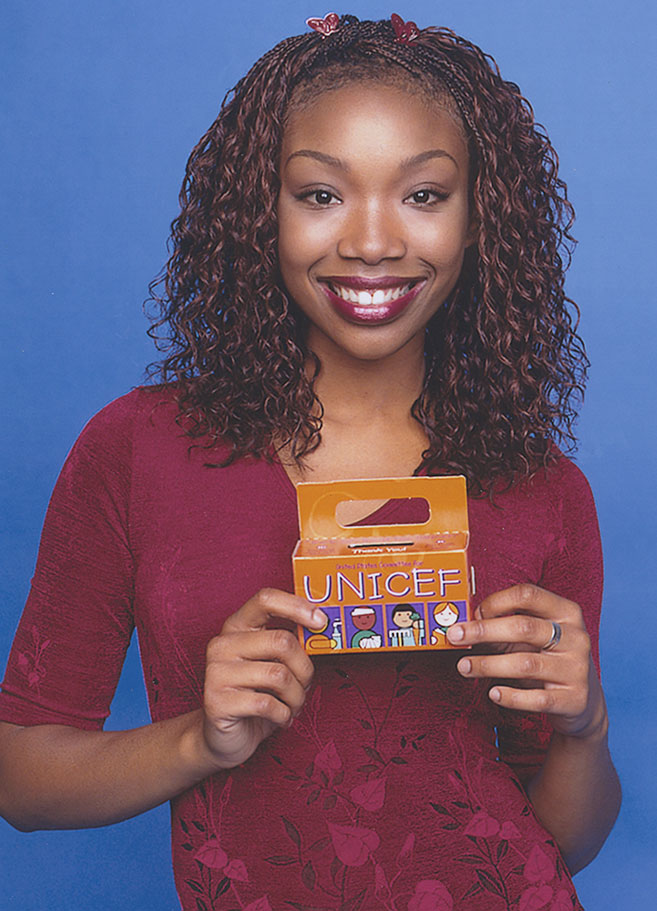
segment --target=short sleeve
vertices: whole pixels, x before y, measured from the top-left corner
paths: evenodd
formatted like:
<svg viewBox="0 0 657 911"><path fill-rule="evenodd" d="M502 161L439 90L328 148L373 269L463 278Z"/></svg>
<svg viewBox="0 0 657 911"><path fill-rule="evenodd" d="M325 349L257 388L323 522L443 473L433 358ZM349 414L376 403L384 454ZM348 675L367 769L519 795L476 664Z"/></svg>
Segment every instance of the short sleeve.
<svg viewBox="0 0 657 911"><path fill-rule="evenodd" d="M538 583L542 588L575 602L580 606L591 643L593 660L599 674L599 629L603 582L602 550L596 510L591 489L583 473L569 460L562 456L557 466L548 473L546 484L549 509L554 519L541 578ZM545 716L501 709L498 727L499 757L509 764L523 782L529 781L541 766L551 738L551 727Z"/></svg>
<svg viewBox="0 0 657 911"><path fill-rule="evenodd" d="M30 592L11 650L0 696L0 720L22 725L61 723L85 729L100 729L106 719L132 633L133 625L132 606L133 576L128 527L129 517L132 430L135 408L135 393L108 405L88 423L67 458L53 492L44 523L35 572Z"/></svg>

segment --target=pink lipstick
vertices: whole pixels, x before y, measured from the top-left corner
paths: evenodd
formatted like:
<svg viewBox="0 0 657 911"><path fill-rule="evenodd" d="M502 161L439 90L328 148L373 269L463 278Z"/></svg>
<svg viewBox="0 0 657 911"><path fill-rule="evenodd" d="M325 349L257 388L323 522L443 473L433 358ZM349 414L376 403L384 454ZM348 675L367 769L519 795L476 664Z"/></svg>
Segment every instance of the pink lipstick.
<svg viewBox="0 0 657 911"><path fill-rule="evenodd" d="M370 278L358 276L332 276L320 280L325 294L333 307L341 316L351 322L363 325L380 325L393 320L401 314L417 295L424 284L424 279L398 276L383 276L376 278Z"/></svg>

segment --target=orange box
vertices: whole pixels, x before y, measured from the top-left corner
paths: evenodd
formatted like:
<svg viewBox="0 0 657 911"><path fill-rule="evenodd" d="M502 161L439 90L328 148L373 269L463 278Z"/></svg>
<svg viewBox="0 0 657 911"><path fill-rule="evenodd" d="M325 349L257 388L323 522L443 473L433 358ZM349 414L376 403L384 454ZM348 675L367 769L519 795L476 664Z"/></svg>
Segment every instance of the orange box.
<svg viewBox="0 0 657 911"><path fill-rule="evenodd" d="M323 654L453 648L446 639L447 629L455 623L471 619L470 604L474 589L474 569L469 565L467 551L469 538L466 481L462 476L446 476L300 483L297 488L300 537L293 554L295 592L320 608L328 617L328 625L320 630L298 629L299 640L309 654ZM341 525L336 515L340 502L348 501L406 499L424 499L428 505L428 518L424 523L388 525Z"/></svg>

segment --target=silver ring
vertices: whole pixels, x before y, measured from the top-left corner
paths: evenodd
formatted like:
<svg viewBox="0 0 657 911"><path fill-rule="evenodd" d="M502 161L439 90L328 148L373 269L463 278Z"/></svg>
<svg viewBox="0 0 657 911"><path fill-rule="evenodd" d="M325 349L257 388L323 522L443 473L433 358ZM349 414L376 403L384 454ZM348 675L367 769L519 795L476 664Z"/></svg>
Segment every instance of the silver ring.
<svg viewBox="0 0 657 911"><path fill-rule="evenodd" d="M548 651L554 649L560 642L562 635L562 628L559 623L552 621L552 630L551 635L548 641L541 649L543 651Z"/></svg>

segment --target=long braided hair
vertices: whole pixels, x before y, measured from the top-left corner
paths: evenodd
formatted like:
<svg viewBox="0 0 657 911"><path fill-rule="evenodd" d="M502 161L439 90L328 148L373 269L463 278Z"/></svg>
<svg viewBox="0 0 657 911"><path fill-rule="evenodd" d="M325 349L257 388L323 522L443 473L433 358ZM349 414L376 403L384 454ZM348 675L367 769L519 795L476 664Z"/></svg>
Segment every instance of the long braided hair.
<svg viewBox="0 0 657 911"><path fill-rule="evenodd" d="M420 88L458 114L467 135L471 162L471 202L479 227L478 243L467 250L458 285L427 326L425 387L411 409L430 440L418 471L466 474L472 492L490 491L496 482L526 478L555 459L553 443L574 447L573 423L588 364L576 327L577 308L564 293L564 274L574 242L569 232L574 214L557 171L557 156L516 84L502 80L495 62L472 44L445 28L425 28L411 41L400 43L390 21L363 21L343 15L334 34L324 37L314 32L286 39L264 55L226 96L218 117L191 153L180 195L181 213L172 223L170 260L150 287L150 299L160 307L150 332L165 355L152 369L151 377L174 388L181 426L197 444L210 446L219 439L229 447L228 462L246 455L271 458L276 446L287 444L299 463L321 443L322 411L313 386L320 364L305 344L305 318L285 291L278 268L276 206L279 189L278 161L287 114L309 87L316 91L359 79L384 78Z"/></svg>

